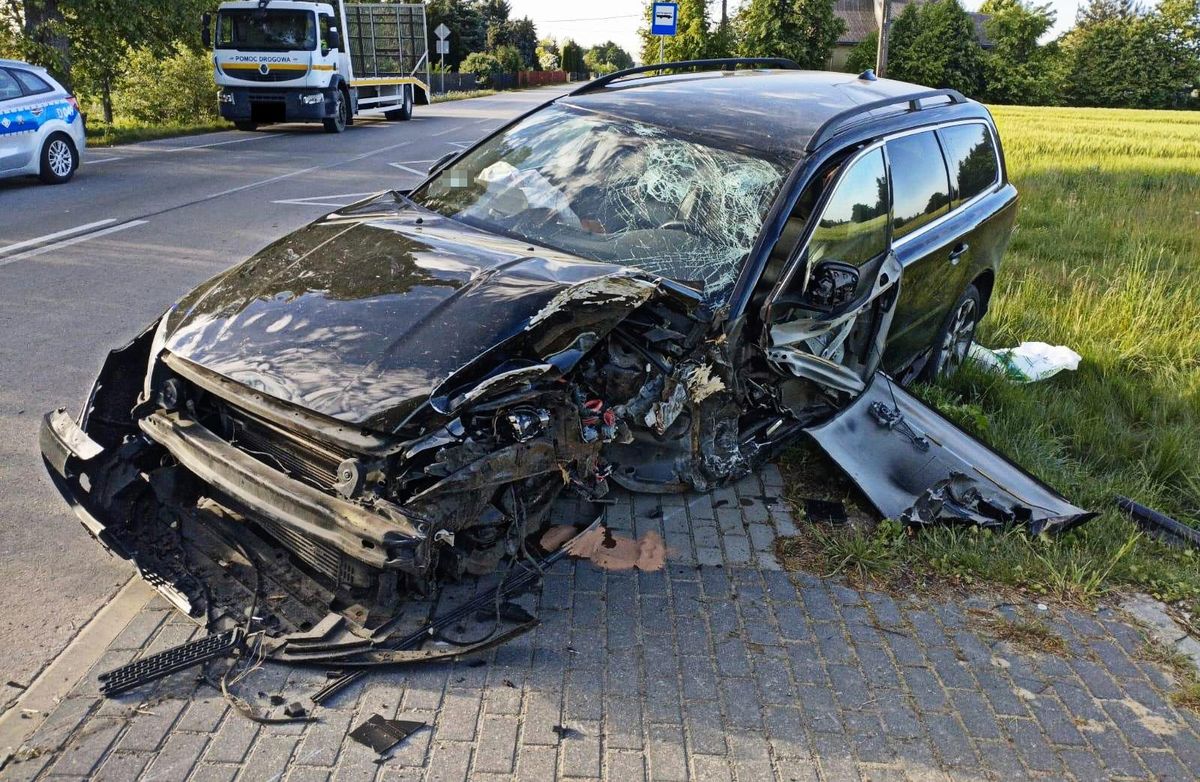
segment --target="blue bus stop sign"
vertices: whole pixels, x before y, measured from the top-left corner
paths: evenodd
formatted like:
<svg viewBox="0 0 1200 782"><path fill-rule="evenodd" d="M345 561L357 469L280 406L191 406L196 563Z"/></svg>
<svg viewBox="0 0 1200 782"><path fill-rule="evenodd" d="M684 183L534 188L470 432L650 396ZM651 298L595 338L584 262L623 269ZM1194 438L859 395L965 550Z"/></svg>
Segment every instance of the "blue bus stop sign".
<svg viewBox="0 0 1200 782"><path fill-rule="evenodd" d="M678 15L678 3L668 2L659 3L653 3L651 34L665 36L673 36L677 33Z"/></svg>

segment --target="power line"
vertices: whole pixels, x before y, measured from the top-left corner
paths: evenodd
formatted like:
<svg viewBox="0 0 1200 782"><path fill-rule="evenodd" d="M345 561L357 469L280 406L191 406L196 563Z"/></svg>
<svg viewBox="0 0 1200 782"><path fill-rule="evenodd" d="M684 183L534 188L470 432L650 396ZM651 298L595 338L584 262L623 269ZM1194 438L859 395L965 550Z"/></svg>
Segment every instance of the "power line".
<svg viewBox="0 0 1200 782"><path fill-rule="evenodd" d="M537 23L548 24L555 23L578 22L601 21L634 18L641 18L644 14L627 14L625 15L587 18L567 19L541 20L533 20Z"/></svg>

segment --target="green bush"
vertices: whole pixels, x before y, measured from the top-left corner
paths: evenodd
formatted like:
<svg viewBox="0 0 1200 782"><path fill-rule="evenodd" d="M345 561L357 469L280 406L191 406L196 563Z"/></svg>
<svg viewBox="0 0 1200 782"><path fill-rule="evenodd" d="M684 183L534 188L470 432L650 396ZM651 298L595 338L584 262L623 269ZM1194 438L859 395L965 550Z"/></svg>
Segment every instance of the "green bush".
<svg viewBox="0 0 1200 782"><path fill-rule="evenodd" d="M148 50L133 50L128 59L128 68L113 93L114 114L119 118L130 119L149 124L191 124L207 122L218 118L217 91L213 76L213 65L207 54L197 52L177 44L171 56L159 59Z"/></svg>
<svg viewBox="0 0 1200 782"><path fill-rule="evenodd" d="M493 79L502 72L501 62L493 55L483 52L472 52L465 57L460 64L459 69L460 73L470 73L475 75L478 84L482 87L490 87Z"/></svg>

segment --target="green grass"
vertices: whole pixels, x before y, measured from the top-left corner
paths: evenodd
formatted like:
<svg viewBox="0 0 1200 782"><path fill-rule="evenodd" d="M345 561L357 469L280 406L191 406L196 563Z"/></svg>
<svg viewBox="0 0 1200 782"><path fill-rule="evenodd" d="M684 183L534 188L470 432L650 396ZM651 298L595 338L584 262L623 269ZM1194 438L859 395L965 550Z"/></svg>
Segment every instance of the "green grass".
<svg viewBox="0 0 1200 782"><path fill-rule="evenodd" d="M821 533L805 560L834 570L886 580L997 583L1070 599L1090 599L1129 585L1200 610L1200 556L1169 548L1143 536L1112 507L1114 494L1126 495L1189 524L1200 526L1200 113L1124 110L999 107L994 109L1012 179L1021 193L1020 213L980 341L994 348L1035 340L1070 346L1084 356L1080 369L1037 384L1017 385L970 367L945 386L917 387L916 392L966 429L1101 517L1057 540L1032 540L1015 533L992 534L972 529L940 529L914 535L894 525L842 533ZM802 473L820 460L809 451L795 450L785 463L786 474L804 489L813 485ZM834 493L855 500L843 478L834 477Z"/></svg>
<svg viewBox="0 0 1200 782"><path fill-rule="evenodd" d="M193 124L149 125L127 121L118 121L109 126L101 122L89 122L87 126L88 147L102 147L146 141L164 138L229 130L233 129L232 123L222 120Z"/></svg>
<svg viewBox="0 0 1200 782"><path fill-rule="evenodd" d="M477 90L457 91L452 91L432 97L432 104L440 103L494 95L499 91L492 89L475 89ZM432 77L436 80L436 76Z"/></svg>

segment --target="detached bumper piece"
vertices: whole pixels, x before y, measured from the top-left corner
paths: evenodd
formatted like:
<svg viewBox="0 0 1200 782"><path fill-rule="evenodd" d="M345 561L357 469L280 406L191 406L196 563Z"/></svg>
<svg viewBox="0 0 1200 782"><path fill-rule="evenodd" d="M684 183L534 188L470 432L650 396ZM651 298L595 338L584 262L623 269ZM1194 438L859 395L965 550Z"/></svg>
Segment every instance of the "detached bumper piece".
<svg viewBox="0 0 1200 782"><path fill-rule="evenodd" d="M210 635L178 646L120 667L99 676L101 696L112 697L146 684L151 683L172 674L230 654L241 643L242 633L238 627L227 632Z"/></svg>
<svg viewBox="0 0 1200 782"><path fill-rule="evenodd" d="M827 422L805 430L847 474L884 517L898 519L908 525L973 524L990 528L1021 526L1031 535L1063 532L1097 516L1074 505L1051 488L966 433L901 388L886 375L876 373L862 396Z"/></svg>

